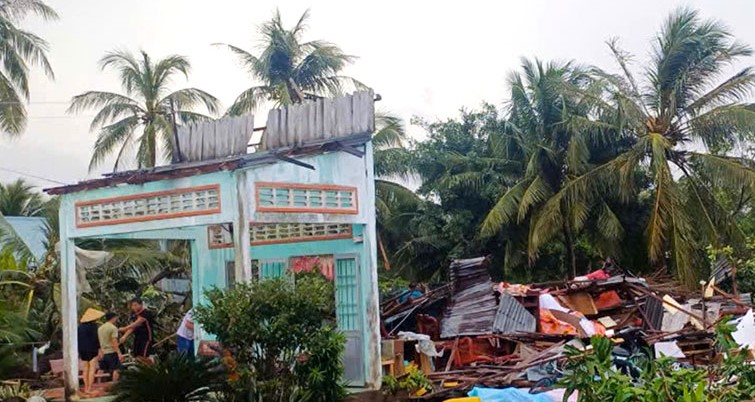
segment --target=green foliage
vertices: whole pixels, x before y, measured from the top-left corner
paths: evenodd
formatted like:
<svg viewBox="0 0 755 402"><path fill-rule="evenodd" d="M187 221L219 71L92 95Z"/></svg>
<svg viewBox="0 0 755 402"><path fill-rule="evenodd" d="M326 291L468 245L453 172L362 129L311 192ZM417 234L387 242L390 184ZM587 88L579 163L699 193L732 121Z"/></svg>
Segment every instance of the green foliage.
<svg viewBox="0 0 755 402"><path fill-rule="evenodd" d="M124 402L173 402L206 401L209 395L218 388L222 381L222 374L216 369L217 363L211 360L191 357L185 354L173 353L163 359L159 359L153 364L139 363L135 366L122 371L120 381L114 386L113 391L116 396L115 401Z"/></svg>
<svg viewBox="0 0 755 402"><path fill-rule="evenodd" d="M23 1L6 1L0 2L0 47L2 51L3 62L0 68L0 120L0 133L13 137L21 134L25 128L27 119L25 104L29 99L29 77L30 67L39 67L50 78L54 77L51 66L47 58L48 44L44 39L28 31L19 28L18 24L24 20L28 15L36 15L48 20L58 19L57 13L50 7L40 0L27 0Z"/></svg>
<svg viewBox="0 0 755 402"><path fill-rule="evenodd" d="M30 185L23 179L17 179L16 181L5 184L0 183L0 215L11 216L42 216L45 210L45 200L41 193L35 191L34 186Z"/></svg>
<svg viewBox="0 0 755 402"><path fill-rule="evenodd" d="M20 385L6 385L0 386L0 402L23 402L27 401L32 397L37 397L41 399L42 392L36 391L31 390L28 384L22 384Z"/></svg>
<svg viewBox="0 0 755 402"><path fill-rule="evenodd" d="M749 352L747 348L741 349L734 341L731 335L736 328L728 323L732 317L724 317L716 327L716 344L718 348L724 355L723 361L714 369L714 374L721 380L711 389L717 401L726 402L732 402L746 400L755 395L755 367L749 359Z"/></svg>
<svg viewBox="0 0 755 402"><path fill-rule="evenodd" d="M721 247L714 247L710 244L706 248L709 263L712 264L719 258L728 258L736 267L736 279L739 292L746 293L755 292L755 235L746 237L743 247L734 248L733 246L728 245Z"/></svg>
<svg viewBox="0 0 755 402"><path fill-rule="evenodd" d="M331 96L341 93L344 87L364 87L354 79L338 74L356 58L346 54L334 44L321 40L303 41L303 35L306 30L310 12L305 11L294 26L288 29L284 26L280 12L276 10L271 20L264 23L259 27L261 53L255 55L234 45L224 45L239 58L244 67L258 80L264 84L247 89L241 93L226 113L233 115L239 115L255 111L264 101L270 101L279 106L298 103L321 96Z"/></svg>
<svg viewBox="0 0 755 402"><path fill-rule="evenodd" d="M204 107L211 115L218 112L218 100L207 92L194 88L186 88L170 92L168 87L173 76L180 74L187 78L191 68L187 57L172 55L154 61L144 50L137 55L124 51L114 51L106 54L99 62L102 69L111 68L118 71L124 95L111 92L89 91L73 97L68 111L72 114L95 108L96 114L91 123L91 130L99 130L90 164L90 171L102 163L106 157L118 149L114 170L124 165L132 147L136 148L136 165L140 168L153 168L162 157L172 158L177 152L173 143L174 125L193 123L210 118L194 111L198 107Z"/></svg>
<svg viewBox="0 0 755 402"><path fill-rule="evenodd" d="M674 359L666 358L655 359L649 358L639 360L641 375L636 381L614 368L612 356L613 343L610 339L603 337L593 337L590 342L592 350L584 352L570 346L566 348L567 361L564 368L565 374L558 383L566 389L564 401L576 391L579 395L579 402L629 401L636 402L703 402L712 401L706 391L706 371L676 367Z"/></svg>
<svg viewBox="0 0 755 402"><path fill-rule="evenodd" d="M285 278L265 280L253 283L244 283L227 290L213 289L206 293L207 305L197 307L195 315L205 330L216 335L218 340L233 356L235 363L229 378L230 393L227 399L278 402L289 401L293 398L302 401L337 401L343 394L344 385L338 380L343 372L340 356L343 351L345 338L326 323L332 318L325 313L329 308L324 296L312 292L323 291L322 283L307 283L312 277L300 276L295 283Z"/></svg>
<svg viewBox="0 0 755 402"><path fill-rule="evenodd" d="M391 395L395 395L400 391L406 391L411 394L413 394L421 389L432 390L432 384L422 371L417 368L417 366L412 364L407 367L407 373L397 378L389 375L382 378L382 388L383 392Z"/></svg>

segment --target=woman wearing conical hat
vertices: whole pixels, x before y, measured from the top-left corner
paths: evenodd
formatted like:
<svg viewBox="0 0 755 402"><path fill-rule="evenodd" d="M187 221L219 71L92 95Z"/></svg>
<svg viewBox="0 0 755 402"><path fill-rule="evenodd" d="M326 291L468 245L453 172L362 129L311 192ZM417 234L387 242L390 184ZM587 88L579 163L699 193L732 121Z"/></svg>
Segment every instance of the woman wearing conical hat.
<svg viewBox="0 0 755 402"><path fill-rule="evenodd" d="M82 392L85 395L91 395L97 369L98 357L100 348L96 321L105 315L104 313L95 309L88 308L81 318L78 330L78 345L79 357L84 363L84 388Z"/></svg>

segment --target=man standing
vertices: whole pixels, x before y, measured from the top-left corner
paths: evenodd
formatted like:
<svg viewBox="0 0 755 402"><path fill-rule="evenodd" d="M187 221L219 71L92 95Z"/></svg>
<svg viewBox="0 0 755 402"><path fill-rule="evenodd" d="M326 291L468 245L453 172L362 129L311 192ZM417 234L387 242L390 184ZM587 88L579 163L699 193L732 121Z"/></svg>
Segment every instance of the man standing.
<svg viewBox="0 0 755 402"><path fill-rule="evenodd" d="M191 309L185 314L177 331L177 349L179 353L184 353L190 356L194 357L194 335L193 310Z"/></svg>
<svg viewBox="0 0 755 402"><path fill-rule="evenodd" d="M98 328L98 335L101 353L100 368L104 371L110 373L113 381L118 381L119 377L119 371L121 367L122 355L119 344L118 329L116 325L117 319L117 315L112 312L107 312L104 317L106 322Z"/></svg>
<svg viewBox="0 0 755 402"><path fill-rule="evenodd" d="M133 332L134 336L134 341L133 348L135 357L143 360L148 359L152 352L153 340L154 317L153 313L148 310L144 307L143 302L140 298L136 297L130 301L130 308L132 312L131 322L128 326L120 328L120 332L125 332L120 341L122 344Z"/></svg>

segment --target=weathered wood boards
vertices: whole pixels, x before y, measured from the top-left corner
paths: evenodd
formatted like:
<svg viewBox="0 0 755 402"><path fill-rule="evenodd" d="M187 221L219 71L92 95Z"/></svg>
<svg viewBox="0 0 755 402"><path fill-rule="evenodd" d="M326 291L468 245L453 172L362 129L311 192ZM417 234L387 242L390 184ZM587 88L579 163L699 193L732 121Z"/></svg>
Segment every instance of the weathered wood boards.
<svg viewBox="0 0 755 402"><path fill-rule="evenodd" d="M212 121L201 122L190 126L178 127L178 144L182 162L191 162L207 160L245 154L254 129L254 115L249 115L235 117L231 116Z"/></svg>
<svg viewBox="0 0 755 402"><path fill-rule="evenodd" d="M291 105L278 109L274 109L269 112L265 132L263 136L263 147L268 150L285 147L293 147L319 139L326 139L356 134L369 133L374 131L375 124L374 95L372 91L364 91L329 99L324 98L300 104Z"/></svg>

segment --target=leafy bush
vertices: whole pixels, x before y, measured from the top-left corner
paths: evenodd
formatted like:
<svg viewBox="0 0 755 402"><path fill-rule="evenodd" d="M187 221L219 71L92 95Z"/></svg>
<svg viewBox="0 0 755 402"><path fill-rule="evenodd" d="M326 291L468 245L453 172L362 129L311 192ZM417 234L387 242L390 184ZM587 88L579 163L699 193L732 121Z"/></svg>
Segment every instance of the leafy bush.
<svg viewBox="0 0 755 402"><path fill-rule="evenodd" d="M321 401L336 402L345 395L344 385L339 381L344 369L341 360L345 338L328 324L330 318L327 314L333 295L323 296L324 289L321 282L314 282L306 275L297 278L296 284L286 279L273 279L250 283L239 284L228 290L213 289L206 293L207 305L196 308L196 318L208 332L213 333L232 356L226 356L226 365L229 370L228 383L230 389L225 392L227 400L242 401L286 402L293 401Z"/></svg>
<svg viewBox="0 0 755 402"><path fill-rule="evenodd" d="M222 381L222 375L217 369L217 364L208 359L196 359L185 354L172 353L163 359L159 359L153 364L137 363L136 366L123 371L120 380L114 387L115 401L124 402L174 402L205 401L210 393L218 389Z"/></svg>
<svg viewBox="0 0 755 402"><path fill-rule="evenodd" d="M395 395L401 391L406 391L412 395L421 390L432 390L432 384L422 371L421 372L416 365L412 364L407 367L407 373L401 377L387 376L383 376L383 392L391 395Z"/></svg>
<svg viewBox="0 0 755 402"><path fill-rule="evenodd" d="M720 365L716 367L715 376L721 380L712 387L712 392L717 401L726 402L732 402L746 400L755 395L755 367L748 361L749 351L740 348L733 339L731 335L735 328L727 323L729 322L731 317L724 317L721 323L716 328L716 344L720 351L724 353L724 357Z"/></svg>
<svg viewBox="0 0 755 402"><path fill-rule="evenodd" d="M45 400L40 396L42 392L36 391L32 391L26 383L21 385L6 385L0 386L0 402L25 402L31 398L36 396L36 400Z"/></svg>
<svg viewBox="0 0 755 402"><path fill-rule="evenodd" d="M566 388L565 399L578 390L580 402L630 401L643 402L703 402L717 399L709 399L706 390L706 371L678 367L674 360L669 358L652 359L648 358L639 360L641 370L639 378L635 379L615 369L612 355L613 345L610 339L595 336L591 340L592 351L584 352L567 345L566 353L568 358L565 368L565 374L559 382L562 387Z"/></svg>

